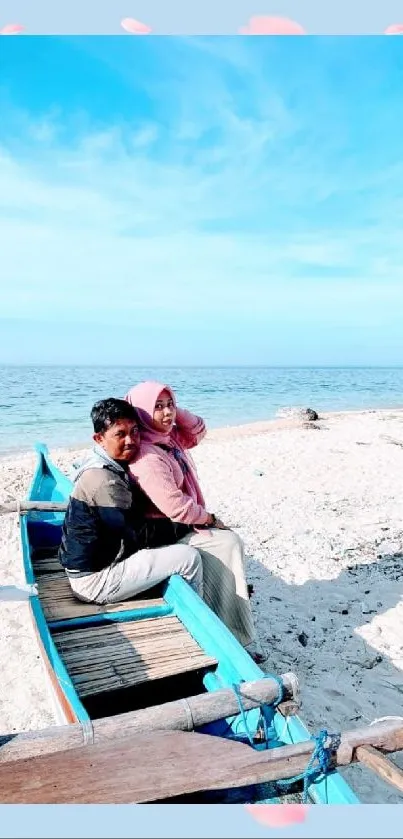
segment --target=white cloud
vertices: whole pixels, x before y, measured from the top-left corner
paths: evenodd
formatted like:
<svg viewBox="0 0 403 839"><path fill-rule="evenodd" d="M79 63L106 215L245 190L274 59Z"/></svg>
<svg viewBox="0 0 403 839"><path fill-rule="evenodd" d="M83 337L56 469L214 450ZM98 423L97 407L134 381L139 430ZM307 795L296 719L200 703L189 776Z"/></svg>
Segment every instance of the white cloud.
<svg viewBox="0 0 403 839"><path fill-rule="evenodd" d="M15 127L0 149L0 282L2 298L1 316L39 319L46 308L53 319L119 323L155 317L157 310L179 324L192 314L219 331L220 324L243 323L253 332L254 323L277 329L279 321L323 325L371 322L378 312L393 318L401 302L403 175L399 168L387 161L375 171L364 171L348 153L335 158L343 143L343 124L333 133L301 122L301 108L292 110L278 84L267 78L263 62L252 64L242 44L198 39L193 44L201 62L189 79L181 65L174 85L167 77L158 93L162 113L153 119L92 127L88 114L81 121L61 109L36 117L6 107L3 118ZM217 61L231 73L242 72L244 79L242 92L228 82L224 70L217 74ZM145 87L156 92L155 79L145 79ZM206 51L213 61L210 69L205 60ZM170 84L169 102L162 102ZM113 63L114 71L125 73Z"/></svg>

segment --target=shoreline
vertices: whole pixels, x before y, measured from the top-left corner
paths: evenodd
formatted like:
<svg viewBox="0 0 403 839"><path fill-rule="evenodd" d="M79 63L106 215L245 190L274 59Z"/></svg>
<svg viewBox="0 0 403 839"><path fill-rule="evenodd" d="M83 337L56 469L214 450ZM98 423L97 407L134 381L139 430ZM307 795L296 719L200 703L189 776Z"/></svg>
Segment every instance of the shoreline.
<svg viewBox="0 0 403 839"><path fill-rule="evenodd" d="M247 579L254 587L251 603L259 638L268 657L264 670L274 673L294 671L301 685L301 717L314 735L322 726L335 731L360 727L382 716L403 714L403 504L401 475L403 470L403 408L321 412L318 422L283 419L212 429L192 452L208 507L240 535L245 545ZM0 601L0 663L2 678L0 685L0 723L3 733L55 725L53 709L44 685L42 666L27 603ZM0 517L0 585L20 585L24 580L17 516ZM32 476L37 454L30 450L0 459L0 501L24 498ZM403 803L403 796L360 765L342 771L363 803ZM49 447L53 460L67 475L83 447ZM403 768L403 755L392 759Z"/></svg>
<svg viewBox="0 0 403 839"><path fill-rule="evenodd" d="M342 419L351 416L364 416L376 413L389 415L393 412L397 414L401 414L403 419L403 406L395 408L384 408L352 409L340 411L318 412L318 420L312 421L302 415L298 415L288 418L274 418L269 420L257 421L231 426L224 426L208 430L207 434L205 439L218 439L226 436L226 433L232 437L241 436L252 436L258 434L264 434L279 431L300 428L319 428L321 423L335 419Z"/></svg>
<svg viewBox="0 0 403 839"><path fill-rule="evenodd" d="M376 413L388 415L392 413L403 416L403 405L389 408L360 408L336 411L318 412L318 421L312 421L303 416L304 409L289 409L296 414L291 413L289 417L276 417L264 420L255 420L245 423L207 428L207 434L202 443L221 439L253 436L261 434L269 434L278 431L309 427L316 428L322 423L334 419L352 416L366 416ZM56 444L48 445L49 451L66 452L75 452L84 450L91 446L91 440L62 445ZM21 449L16 447L8 450L0 451L0 465L5 460L9 460L16 456L24 456L35 453L34 444L32 447ZM45 439L40 441L46 443Z"/></svg>

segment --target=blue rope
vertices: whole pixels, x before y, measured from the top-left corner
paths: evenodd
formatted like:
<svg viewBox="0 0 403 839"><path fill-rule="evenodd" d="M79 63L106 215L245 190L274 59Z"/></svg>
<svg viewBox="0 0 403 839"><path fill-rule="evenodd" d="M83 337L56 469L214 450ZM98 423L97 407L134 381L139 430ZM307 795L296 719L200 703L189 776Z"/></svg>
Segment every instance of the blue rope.
<svg viewBox="0 0 403 839"><path fill-rule="evenodd" d="M303 781L303 791L302 802L306 804L308 797L308 788L315 775L325 777L331 769L332 754L337 749L340 744L340 734L328 734L327 729L322 729L312 738L316 744L305 770L299 774L289 779L275 781L279 786L286 787L290 786L299 781ZM327 747L325 743L330 737L330 743ZM313 765L317 762L318 766Z"/></svg>
<svg viewBox="0 0 403 839"><path fill-rule="evenodd" d="M315 747L304 771L289 779L282 779L275 782L281 787L288 787L299 781L303 781L303 792L302 801L306 804L308 797L308 788L314 777L319 776L325 777L330 770L333 752L338 748L341 739L339 734L328 734L327 729L322 729L312 738L315 743ZM247 717L239 687L235 682L232 687L236 696L244 727L250 744L255 749L259 748L254 741L248 725ZM270 747L269 742L275 735L274 723L269 728L263 710L261 705L259 723L262 719L264 731L266 748ZM279 689L278 696L270 705L275 707L282 702L284 694L284 687L281 679L274 675L266 674L264 678L269 678L276 681ZM331 742L326 746L327 739Z"/></svg>
<svg viewBox="0 0 403 839"><path fill-rule="evenodd" d="M256 749L257 747L254 741L248 725L246 714L238 684L234 683L232 687L236 696L243 723L250 745ZM261 705L260 707L260 712L259 723L262 722L264 731L266 748L268 748L269 742L273 737L275 733L273 724L269 727ZM276 681L278 686L278 697L269 704L274 707L275 707L283 701L284 693L284 686L282 680L275 675L267 674L262 677Z"/></svg>

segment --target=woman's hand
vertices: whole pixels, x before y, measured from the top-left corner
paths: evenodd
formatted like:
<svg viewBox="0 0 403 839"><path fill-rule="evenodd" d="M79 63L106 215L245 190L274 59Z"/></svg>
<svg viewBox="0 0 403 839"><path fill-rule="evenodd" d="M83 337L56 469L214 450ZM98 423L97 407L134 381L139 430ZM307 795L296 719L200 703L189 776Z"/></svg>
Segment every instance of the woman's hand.
<svg viewBox="0 0 403 839"><path fill-rule="evenodd" d="M213 514L208 514L209 518L206 524L210 527L214 527L220 529L229 529L227 525L226 525L218 518Z"/></svg>

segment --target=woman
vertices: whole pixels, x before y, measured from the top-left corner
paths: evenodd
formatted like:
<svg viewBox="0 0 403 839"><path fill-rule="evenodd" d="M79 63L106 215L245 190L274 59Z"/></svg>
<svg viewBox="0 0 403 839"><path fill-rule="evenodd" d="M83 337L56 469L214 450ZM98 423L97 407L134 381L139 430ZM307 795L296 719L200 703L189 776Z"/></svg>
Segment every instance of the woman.
<svg viewBox="0 0 403 839"><path fill-rule="evenodd" d="M226 527L224 523L213 514L207 511L193 461L188 450L198 445L206 433L205 423L202 419L177 406L174 393L169 386L154 381L146 381L134 387L126 394L125 399L136 408L140 422L141 443L139 456L129 470L151 502L145 516L152 518L166 517L177 523L179 540L198 549L202 556L204 580L204 600L223 621L256 661L261 661L263 657L255 641L255 632L245 576L243 543L238 535Z"/></svg>

